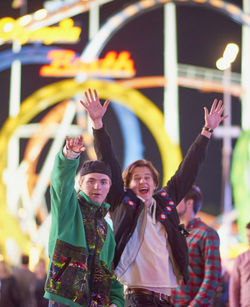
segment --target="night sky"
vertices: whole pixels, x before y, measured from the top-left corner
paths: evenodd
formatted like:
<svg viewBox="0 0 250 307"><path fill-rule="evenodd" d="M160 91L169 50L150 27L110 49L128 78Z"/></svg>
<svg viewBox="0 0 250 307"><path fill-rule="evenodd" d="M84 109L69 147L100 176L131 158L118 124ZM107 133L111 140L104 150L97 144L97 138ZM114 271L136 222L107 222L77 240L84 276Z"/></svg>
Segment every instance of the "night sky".
<svg viewBox="0 0 250 307"><path fill-rule="evenodd" d="M215 69L216 60L221 57L227 43L233 42L241 46L241 26L233 21L227 16L221 14L217 11L199 6L177 5L178 58L178 63L194 65ZM132 20L119 30L110 40L102 52L101 57L110 50L122 51L128 50L135 62L137 76L151 76L163 74L163 9L161 7L150 11ZM189 146L201 130L204 123L203 106L210 106L214 98L223 98L222 94L216 93L206 93L193 89L179 88L180 132L182 153L185 154ZM213 139L210 145L207 160L196 181L203 191L204 195L204 201L203 210L216 215L220 214L221 192L221 155L222 141ZM22 101L41 87L61 79L39 77L38 72L41 65L27 65L22 67ZM146 127L141 122L145 152L145 158L152 160L156 167L161 173L161 162L158 150L152 137ZM10 69L0 72L1 103L0 124L2 126L8 115L9 87ZM123 145L117 127L117 123L111 108L105 118L105 123L114 141L117 154L121 163L123 158ZM80 54L87 43L88 18L87 13L74 17L75 24L82 27L81 41L74 45L52 45L63 48L73 49ZM113 14L118 11L127 3L131 3L136 1L116 0L101 7L101 24ZM163 88L139 89L161 109L163 105ZM20 14L20 10L11 8L10 1L0 1L0 18L10 16L16 19ZM241 108L239 99L233 97L232 104L233 113L232 118L233 124L240 125L241 115ZM43 1L39 0L34 1L28 0L27 13L31 13L42 7ZM240 54L231 69L235 72L240 72ZM11 44L0 46L0 51L11 49ZM242 7L242 1L234 0L233 3Z"/></svg>

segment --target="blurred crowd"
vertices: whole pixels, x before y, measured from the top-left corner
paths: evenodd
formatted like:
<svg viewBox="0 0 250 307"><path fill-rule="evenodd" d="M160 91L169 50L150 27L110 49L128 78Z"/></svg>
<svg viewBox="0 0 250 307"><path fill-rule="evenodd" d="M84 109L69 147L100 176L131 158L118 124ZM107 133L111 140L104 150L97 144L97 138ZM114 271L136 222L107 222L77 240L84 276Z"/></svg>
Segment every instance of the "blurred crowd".
<svg viewBox="0 0 250 307"><path fill-rule="evenodd" d="M20 267L11 267L6 261L2 260L0 262L0 307L48 307L48 299L43 298L44 292L44 286L46 279L46 261L42 257L36 264L33 272L29 268L29 257L26 255L22 255ZM223 269L222 270L221 280L216 293L213 304L213 307L241 306L240 302L236 305L232 303L229 306L229 290L230 274L227 270ZM234 270L237 270L236 266L237 258L235 260ZM233 279L230 285L235 287Z"/></svg>
<svg viewBox="0 0 250 307"><path fill-rule="evenodd" d="M45 259L39 259L35 266L33 272L29 268L29 255L21 255L21 264L17 267L11 267L6 261L2 260L0 262L0 307L48 307L48 300L43 298L44 292L44 286L46 279L46 263Z"/></svg>

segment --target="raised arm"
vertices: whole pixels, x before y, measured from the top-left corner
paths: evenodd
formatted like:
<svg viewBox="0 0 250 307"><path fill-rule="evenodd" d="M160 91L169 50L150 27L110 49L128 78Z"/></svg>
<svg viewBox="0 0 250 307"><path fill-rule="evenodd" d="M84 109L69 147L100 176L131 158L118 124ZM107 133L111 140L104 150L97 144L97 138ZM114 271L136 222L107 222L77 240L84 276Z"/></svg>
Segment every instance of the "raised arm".
<svg viewBox="0 0 250 307"><path fill-rule="evenodd" d="M108 106L110 102L107 99L102 106L98 96L96 90L90 90L89 88L88 92L85 92L85 101L80 102L87 111L90 118L92 122L94 139L94 146L97 157L97 159L103 161L109 165L111 169L112 173L112 185L110 191L108 195L107 200L111 207L110 211L112 212L119 203L122 196L123 190L123 183L121 174L121 170L113 149L112 145L111 140L105 129L103 125L103 117L106 112Z"/></svg>
<svg viewBox="0 0 250 307"><path fill-rule="evenodd" d="M52 216L57 218L64 210L68 210L69 203L70 204L73 209L73 204L72 197L76 192L74 187L75 185L75 177L77 169L79 165L79 161L78 157L85 148L83 145L83 141L82 136L76 138L72 138L66 137L66 144L63 149L59 151L55 158L53 169L51 173L51 185L50 189L51 197L51 206Z"/></svg>
<svg viewBox="0 0 250 307"><path fill-rule="evenodd" d="M204 111L204 119L205 123L200 134L193 143L188 150L183 160L175 174L168 182L165 188L174 200L178 204L188 191L190 189L196 178L201 165L205 159L208 143L212 133L220 123L222 121L227 117L227 115L223 116L224 105L223 105L221 100L214 99L213 103L209 112L205 106Z"/></svg>

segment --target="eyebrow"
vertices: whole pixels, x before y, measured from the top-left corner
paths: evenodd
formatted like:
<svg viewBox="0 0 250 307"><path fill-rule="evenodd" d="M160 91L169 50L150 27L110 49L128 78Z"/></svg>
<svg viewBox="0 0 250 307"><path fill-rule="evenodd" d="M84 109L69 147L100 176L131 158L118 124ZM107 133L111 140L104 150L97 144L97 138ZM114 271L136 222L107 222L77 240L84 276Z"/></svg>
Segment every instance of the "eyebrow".
<svg viewBox="0 0 250 307"><path fill-rule="evenodd" d="M108 179L106 178L102 178L98 179L93 177L89 177L88 180L97 180L104 181L108 181Z"/></svg>
<svg viewBox="0 0 250 307"><path fill-rule="evenodd" d="M150 172L148 173L142 174L145 176L152 176L152 174ZM143 176L140 174L134 174L133 177L139 176Z"/></svg>

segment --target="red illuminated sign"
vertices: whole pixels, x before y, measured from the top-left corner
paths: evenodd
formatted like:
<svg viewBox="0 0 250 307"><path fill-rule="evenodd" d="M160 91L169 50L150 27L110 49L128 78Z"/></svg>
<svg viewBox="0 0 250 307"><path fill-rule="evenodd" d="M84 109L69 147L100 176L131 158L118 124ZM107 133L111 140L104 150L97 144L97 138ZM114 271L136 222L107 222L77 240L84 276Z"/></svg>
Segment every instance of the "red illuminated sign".
<svg viewBox="0 0 250 307"><path fill-rule="evenodd" d="M48 65L41 66L40 73L41 76L64 77L72 77L77 75L81 73L84 73L89 76L107 77L120 78L126 78L133 77L136 72L134 66L134 61L130 57L130 53L126 51L123 51L119 53L115 51L111 51L106 54L103 59L97 59L89 63L83 62L80 57L76 57L74 50L53 50L48 53L48 57L52 62Z"/></svg>

